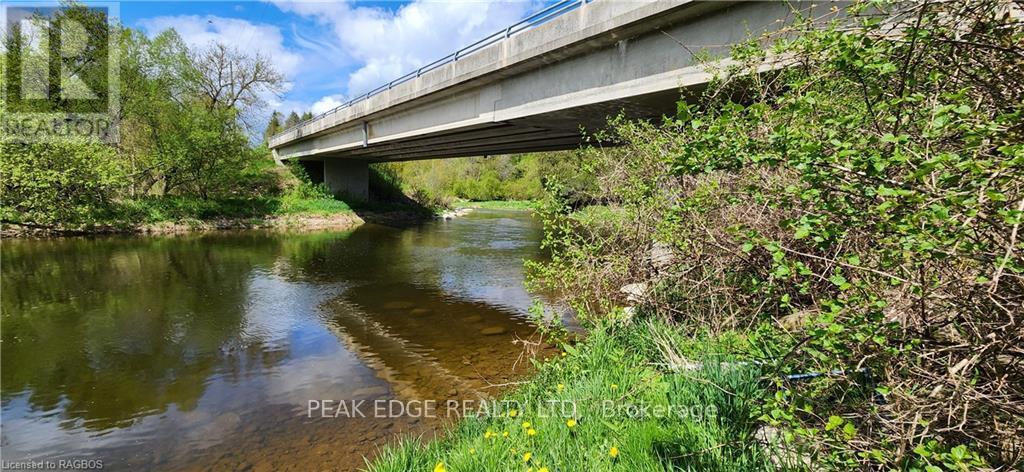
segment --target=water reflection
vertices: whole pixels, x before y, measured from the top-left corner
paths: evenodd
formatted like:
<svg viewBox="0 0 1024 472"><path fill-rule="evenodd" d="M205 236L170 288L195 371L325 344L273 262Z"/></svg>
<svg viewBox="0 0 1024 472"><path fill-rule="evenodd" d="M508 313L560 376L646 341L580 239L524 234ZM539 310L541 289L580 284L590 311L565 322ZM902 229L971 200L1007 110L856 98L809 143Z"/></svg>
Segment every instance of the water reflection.
<svg viewBox="0 0 1024 472"><path fill-rule="evenodd" d="M5 460L99 457L108 468L307 467L312 464L355 465L379 442L399 431L430 431L434 426L415 419L319 421L304 416L309 398L474 398L517 373L516 360L524 348L514 341L530 336L533 330L522 318L531 300L522 287L522 259L538 257L539 228L525 213L481 211L468 218L402 230L369 225L345 232L290 233L246 232L151 238L123 237L4 242L2 246L2 371L3 448ZM344 447L319 448L321 440L333 443L348 437Z"/></svg>

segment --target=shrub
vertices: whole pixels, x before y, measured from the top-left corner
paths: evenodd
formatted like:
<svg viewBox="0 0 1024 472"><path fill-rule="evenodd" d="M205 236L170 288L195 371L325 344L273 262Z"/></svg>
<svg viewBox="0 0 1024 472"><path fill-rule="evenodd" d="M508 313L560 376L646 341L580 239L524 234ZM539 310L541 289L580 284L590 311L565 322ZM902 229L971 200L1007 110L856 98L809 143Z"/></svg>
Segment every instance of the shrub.
<svg viewBox="0 0 1024 472"><path fill-rule="evenodd" d="M1021 143L1024 104L1021 13L1006 2L992 1L885 5L881 15L869 16L864 4L854 5L855 23L836 23L823 30L791 30L766 53L762 43L746 45L732 52L742 65L724 70L696 104L680 103L678 116L660 126L618 120L614 131L630 158L618 159L618 151L590 149L592 174L604 199L623 211L624 218L575 219L557 187L542 208L552 260L533 269L541 282L557 287L586 313L604 313L616 305L638 303L689 330L755 329L766 334L759 347L776 389L764 402L760 420L785 430L784 443L820 465L835 467L964 468L1020 464L1024 450L1024 366L1019 351L1024 339L1024 243L1019 229L1024 217L1024 147ZM757 74L752 69L778 56L792 62L780 72ZM785 381L784 373L834 372L799 382ZM641 296L618 290L629 282L644 282Z"/></svg>
<svg viewBox="0 0 1024 472"><path fill-rule="evenodd" d="M112 208L114 197L127 185L128 177L124 164L110 147L104 144L85 141L62 141L26 144L4 141L0 143L0 196L4 221L48 226L57 224L76 225L93 223L104 218Z"/></svg>

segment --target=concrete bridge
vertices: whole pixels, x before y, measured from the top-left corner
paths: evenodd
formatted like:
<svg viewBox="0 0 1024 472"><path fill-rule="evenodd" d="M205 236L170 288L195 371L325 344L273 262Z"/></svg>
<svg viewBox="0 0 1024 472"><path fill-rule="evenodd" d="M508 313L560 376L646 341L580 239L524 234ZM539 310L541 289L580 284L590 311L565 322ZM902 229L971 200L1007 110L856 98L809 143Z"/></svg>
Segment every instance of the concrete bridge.
<svg viewBox="0 0 1024 472"><path fill-rule="evenodd" d="M633 118L655 118L674 114L680 93L701 88L711 77L697 62L700 56L727 59L730 46L766 31L776 31L802 16L825 16L834 5L826 1L816 2L651 0L563 0L502 31L269 139L276 159L301 161L315 181L326 182L331 191L366 200L368 163L571 149L581 145L581 129L600 130L610 117L622 113Z"/></svg>

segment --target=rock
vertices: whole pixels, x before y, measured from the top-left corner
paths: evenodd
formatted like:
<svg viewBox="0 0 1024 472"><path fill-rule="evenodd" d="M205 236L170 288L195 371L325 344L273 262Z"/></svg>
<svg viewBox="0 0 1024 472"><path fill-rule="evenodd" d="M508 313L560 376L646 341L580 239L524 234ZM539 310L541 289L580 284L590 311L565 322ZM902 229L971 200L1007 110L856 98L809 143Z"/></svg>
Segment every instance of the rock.
<svg viewBox="0 0 1024 472"><path fill-rule="evenodd" d="M426 308L415 308L410 311L411 316L412 315L425 315L431 313L431 310Z"/></svg>
<svg viewBox="0 0 1024 472"><path fill-rule="evenodd" d="M507 333L507 329L501 326L494 326L485 328L480 331L480 334L487 336L494 335L499 335Z"/></svg>
<svg viewBox="0 0 1024 472"><path fill-rule="evenodd" d="M462 208L446 211L437 216L442 219L448 220L464 216L470 213L473 210L470 208Z"/></svg>
<svg viewBox="0 0 1024 472"><path fill-rule="evenodd" d="M649 261L656 271L662 271L671 266L675 259L671 246L665 243L659 242L655 242L652 246L649 252Z"/></svg>
<svg viewBox="0 0 1024 472"><path fill-rule="evenodd" d="M628 284L620 288L620 292L627 294L627 301L635 303L641 302L645 297L648 287L647 283L631 283L633 284Z"/></svg>
<svg viewBox="0 0 1024 472"><path fill-rule="evenodd" d="M468 323L474 323L480 321L483 317L479 315L472 315L462 318L462 321Z"/></svg>
<svg viewBox="0 0 1024 472"><path fill-rule="evenodd" d="M806 326L808 322L814 318L817 314L816 310L804 309L782 317L778 320L778 324L784 329L788 331L796 331L801 329Z"/></svg>

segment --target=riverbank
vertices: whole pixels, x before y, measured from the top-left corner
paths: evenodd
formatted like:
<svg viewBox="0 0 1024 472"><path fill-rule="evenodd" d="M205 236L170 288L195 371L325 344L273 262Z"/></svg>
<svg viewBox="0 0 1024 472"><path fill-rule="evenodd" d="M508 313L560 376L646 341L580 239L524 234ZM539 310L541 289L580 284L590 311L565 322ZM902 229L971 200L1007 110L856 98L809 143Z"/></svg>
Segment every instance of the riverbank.
<svg viewBox="0 0 1024 472"><path fill-rule="evenodd" d="M152 198L122 202L116 210L91 223L74 225L25 223L5 221L0 229L0 237L46 237L103 234L167 234L244 229L321 229L354 227L368 222L391 225L416 223L429 220L435 216L429 209L389 204L371 204L351 205L339 200L323 198L313 199L270 198L242 199Z"/></svg>
<svg viewBox="0 0 1024 472"><path fill-rule="evenodd" d="M463 208L495 209L516 210L530 210L535 202L531 200L490 200L486 201L456 201L452 206L458 209Z"/></svg>
<svg viewBox="0 0 1024 472"><path fill-rule="evenodd" d="M383 450L367 467L374 472L433 470L543 471L555 470L764 470L772 468L768 446L758 439L758 427L753 409L762 394L758 370L727 363L746 347L743 337L720 337L713 341L684 338L678 331L657 321L635 321L628 323L608 323L595 327L580 344L564 346L564 354L539 364L535 376L505 397L508 405L497 414L464 419L437 441L423 442L411 438ZM688 363L682 359L698 359L703 363Z"/></svg>

